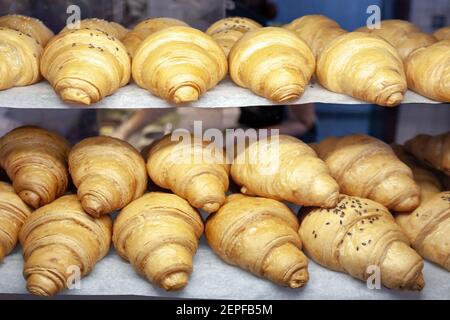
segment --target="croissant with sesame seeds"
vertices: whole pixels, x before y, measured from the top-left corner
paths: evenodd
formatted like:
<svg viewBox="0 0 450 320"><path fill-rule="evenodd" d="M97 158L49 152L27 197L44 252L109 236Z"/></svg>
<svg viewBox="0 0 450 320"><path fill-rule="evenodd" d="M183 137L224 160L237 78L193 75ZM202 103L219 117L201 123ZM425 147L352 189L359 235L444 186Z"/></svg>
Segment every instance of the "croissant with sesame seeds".
<svg viewBox="0 0 450 320"><path fill-rule="evenodd" d="M220 20L211 25L206 32L207 34L211 35L222 48L227 56L227 58L234 44L246 33L263 27L259 23L251 19L242 17L229 17Z"/></svg>
<svg viewBox="0 0 450 320"><path fill-rule="evenodd" d="M125 47L119 40L102 31L93 29L79 29L58 34L48 43L41 60L41 73L50 83L61 98L67 102L88 105L99 101L105 97L112 94L121 87L129 83L131 63Z"/></svg>
<svg viewBox="0 0 450 320"><path fill-rule="evenodd" d="M109 252L112 233L112 223L111 218L107 216L95 219L83 211L81 204L75 195L66 195L37 210L30 215L23 226L20 233L20 242L23 248L24 264L23 274L27 284L28 291L34 295L41 296L52 296L63 290L92 271L96 263L100 260Z"/></svg>
<svg viewBox="0 0 450 320"><path fill-rule="evenodd" d="M372 281L377 277L385 287L394 289L421 290L425 284L422 272L423 266L423 260L411 247L408 239L387 209L380 204L367 199L342 195L337 206L332 209L310 208L302 208L299 214L302 221L300 226L299 233L303 243L306 255L323 266L332 270L347 273L353 277L365 281Z"/></svg>
<svg viewBox="0 0 450 320"><path fill-rule="evenodd" d="M292 288L300 288L308 282L308 261L302 251L302 242L297 233L299 223L294 213L284 204L275 200L256 197L250 197L239 194L235 194L227 197L226 202L217 212L207 218L205 233L209 245L223 260L232 265L236 265L258 276L268 279L277 284Z"/></svg>
<svg viewBox="0 0 450 320"><path fill-rule="evenodd" d="M78 29L93 29L97 30L102 31L114 37L119 40L122 40L127 34L130 31L116 22L110 22L103 19L93 18L85 19L80 21L79 25L67 26L63 29L60 33L66 32Z"/></svg>
<svg viewBox="0 0 450 320"><path fill-rule="evenodd" d="M36 19L19 15L9 15L0 17L0 90L3 90L18 86L27 86L36 83L41 79L40 66L40 62L44 47L53 34L42 22Z"/></svg>

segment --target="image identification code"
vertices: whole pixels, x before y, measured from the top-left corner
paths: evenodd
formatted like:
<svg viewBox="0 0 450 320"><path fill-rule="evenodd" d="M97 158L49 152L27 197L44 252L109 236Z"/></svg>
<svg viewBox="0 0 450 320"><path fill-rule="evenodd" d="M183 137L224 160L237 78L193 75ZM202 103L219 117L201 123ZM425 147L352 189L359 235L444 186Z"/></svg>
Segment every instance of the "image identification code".
<svg viewBox="0 0 450 320"><path fill-rule="evenodd" d="M177 315L200 315L206 318L211 314L230 315L271 315L273 311L272 305L262 305L236 304L222 305L218 308L207 306L189 306L183 303L183 306L177 307L176 312Z"/></svg>

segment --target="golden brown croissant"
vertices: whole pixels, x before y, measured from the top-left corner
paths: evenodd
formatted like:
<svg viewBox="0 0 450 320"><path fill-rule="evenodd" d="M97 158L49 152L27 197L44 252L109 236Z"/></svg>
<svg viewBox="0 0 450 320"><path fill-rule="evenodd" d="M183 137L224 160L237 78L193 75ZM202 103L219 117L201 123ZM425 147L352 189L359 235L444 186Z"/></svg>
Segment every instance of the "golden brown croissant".
<svg viewBox="0 0 450 320"><path fill-rule="evenodd" d="M208 90L214 87L226 76L228 68L227 61L224 53L220 47L211 37L196 29L182 26L177 26L162 30L147 37L142 43L134 56L132 70L133 78L139 86L148 90L155 95L174 103L185 103L195 101Z"/></svg>
<svg viewBox="0 0 450 320"><path fill-rule="evenodd" d="M228 189L229 183L229 166L226 161L226 157L223 151L213 146L209 143L189 135L184 136L182 140L172 139L171 135L168 135L163 138L152 145L148 154L147 167L148 174L157 185L163 188L169 189L179 196L187 200L193 207L201 209L209 213L217 211L225 200L225 193Z"/></svg>
<svg viewBox="0 0 450 320"><path fill-rule="evenodd" d="M310 46L317 59L325 48L325 47L338 37L348 32L341 28L337 22L322 15L309 15L296 19L284 27L294 32Z"/></svg>
<svg viewBox="0 0 450 320"><path fill-rule="evenodd" d="M68 182L67 157L70 149L70 145L64 138L57 134L37 127L26 126L15 129L4 136L0 140L0 166L4 168L12 182L15 190L23 201L35 209L51 202L63 194L67 190Z"/></svg>
<svg viewBox="0 0 450 320"><path fill-rule="evenodd" d="M48 28L38 19L26 16L13 14L0 17L0 27L3 27L13 29L23 33L33 38L44 48L48 42L54 35L52 31Z"/></svg>
<svg viewBox="0 0 450 320"><path fill-rule="evenodd" d="M331 176L327 167L323 161L319 159L313 149L296 138L282 135L274 136L254 142L236 157L231 168L231 174L235 182L242 187L241 192L248 195L255 195L278 200L286 200L299 205L327 207L335 207L339 196L339 186Z"/></svg>
<svg viewBox="0 0 450 320"><path fill-rule="evenodd" d="M20 229L27 218L31 213L31 210L15 192L12 186L8 183L4 182L0 182L0 263L3 261L4 257L8 255L15 247L17 243Z"/></svg>
<svg viewBox="0 0 450 320"><path fill-rule="evenodd" d="M41 62L41 73L47 79L64 101L89 105L96 102L113 93L118 89L128 83L130 78L130 59L124 46L120 41L102 31L91 29L81 29L73 31L61 33L53 38L46 47Z"/></svg>
<svg viewBox="0 0 450 320"><path fill-rule="evenodd" d="M414 155L417 159L433 168L441 171L450 176L450 131L439 135L433 136L421 134L410 140L405 143L405 147L407 151Z"/></svg>
<svg viewBox="0 0 450 320"><path fill-rule="evenodd" d="M181 289L186 286L193 267L193 258L198 246L199 239L203 233L203 222L201 216L184 199L172 194L154 192L146 194L128 205L121 212L114 223L113 242L119 255L130 262L139 273L145 276L151 282L169 291Z"/></svg>
<svg viewBox="0 0 450 320"><path fill-rule="evenodd" d="M73 147L69 155L69 169L73 182L78 189L77 193L83 208L87 213L95 217L101 216L122 208L132 201L141 196L147 188L147 176L144 159L131 145L124 141L110 137L99 136L85 139Z"/></svg>
<svg viewBox="0 0 450 320"><path fill-rule="evenodd" d="M420 48L412 52L405 61L405 69L409 88L422 95L435 100L443 102L450 102L450 40L443 40L445 41L440 41L427 47Z"/></svg>
<svg viewBox="0 0 450 320"><path fill-rule="evenodd" d="M365 32L374 34L382 38L387 41L396 48L407 38L408 34L413 33L420 33L421 31L419 27L412 23L404 20L394 19L389 20L385 20L381 21L379 28L370 29L366 26L358 29L355 31L361 32Z"/></svg>
<svg viewBox="0 0 450 320"><path fill-rule="evenodd" d="M303 242L305 253L316 262L332 270L348 273L353 277L366 281L373 271L368 268L375 266L380 268L381 282L386 287L396 289L421 290L425 285L422 273L423 263L421 258L410 246L406 236L395 222L392 216L386 208L375 202L367 199L342 195L336 209L304 208L299 213L304 216L298 231Z"/></svg>
<svg viewBox="0 0 450 320"><path fill-rule="evenodd" d="M450 26L448 26L443 28L442 28L438 30L434 33L434 37L438 39L439 40L450 40Z"/></svg>
<svg viewBox="0 0 450 320"><path fill-rule="evenodd" d="M251 19L242 17L228 17L220 20L211 25L206 32L207 34L211 35L222 48L228 58L230 51L234 45L245 33L258 29L263 27L259 23Z"/></svg>
<svg viewBox="0 0 450 320"><path fill-rule="evenodd" d="M151 18L143 21L136 25L133 30L128 33L122 40L127 49L131 56L134 56L134 54L142 42L144 40L150 35L161 30L171 27L176 26L184 26L188 27L188 24L180 20L171 18Z"/></svg>
<svg viewBox="0 0 450 320"><path fill-rule="evenodd" d="M232 80L237 84L242 87L248 88L255 93L276 102L284 102L294 100L301 97L315 70L315 59L313 54L304 41L297 37L294 33L282 28L267 27L258 29L247 33L238 41L232 49L229 55L230 73Z"/></svg>
<svg viewBox="0 0 450 320"><path fill-rule="evenodd" d="M410 168L398 159L390 146L375 138L363 135L351 135L339 138L330 137L314 147L320 158L324 160L340 187L341 193L349 195L372 199L388 208L398 212L406 212L414 210L419 204L419 190L413 179L413 175Z"/></svg>
<svg viewBox="0 0 450 320"><path fill-rule="evenodd" d="M39 64L43 49L42 46L37 43L35 39L19 31L11 29L0 27L0 90L4 90L17 86L25 86L33 84L39 81L41 77L39 70Z"/></svg>
<svg viewBox="0 0 450 320"><path fill-rule="evenodd" d="M250 197L237 194L227 197L226 204L216 213L207 218L205 234L211 248L227 263L238 266L260 277L264 277L275 283L292 288L298 288L304 286L308 280L307 259L301 250L302 243L297 233L299 225L297 219L290 209L282 203L275 200L255 197Z"/></svg>
<svg viewBox="0 0 450 320"><path fill-rule="evenodd" d="M93 18L85 19L80 21L79 29L92 29L104 32L111 36L115 37L116 39L121 40L125 37L129 30L119 24L115 22L110 22L103 19ZM65 27L60 33L73 31L77 29L70 29L69 27Z"/></svg>
<svg viewBox="0 0 450 320"><path fill-rule="evenodd" d="M74 284L76 276L85 276L94 268L95 264L107 254L110 248L112 225L110 217L103 217L99 219L94 219L84 212L79 201L75 195L67 195L35 211L26 221L20 233L20 241L23 248L23 253L25 262L23 274L27 282L27 288L32 294L40 296L52 296Z"/></svg>

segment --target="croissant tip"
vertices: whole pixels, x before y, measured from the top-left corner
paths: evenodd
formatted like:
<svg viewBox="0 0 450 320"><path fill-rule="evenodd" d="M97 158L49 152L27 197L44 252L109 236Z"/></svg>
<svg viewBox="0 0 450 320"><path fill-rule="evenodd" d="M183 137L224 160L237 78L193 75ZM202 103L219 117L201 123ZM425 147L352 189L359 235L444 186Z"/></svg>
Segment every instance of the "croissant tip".
<svg viewBox="0 0 450 320"><path fill-rule="evenodd" d="M178 104L181 103L185 103L197 101L199 98L199 94L197 90L191 86L182 86L175 91L173 101Z"/></svg>
<svg viewBox="0 0 450 320"><path fill-rule="evenodd" d="M404 97L404 96L401 92L397 92L393 94L387 99L386 105L389 106L398 106L402 101Z"/></svg>
<svg viewBox="0 0 450 320"><path fill-rule="evenodd" d="M50 279L40 274L31 274L27 279L27 288L30 293L34 295L39 296L46 297L55 295L59 290L56 284Z"/></svg>
<svg viewBox="0 0 450 320"><path fill-rule="evenodd" d="M419 291L421 291L425 286L425 282L422 272L416 279L415 283L413 285L412 290Z"/></svg>
<svg viewBox="0 0 450 320"><path fill-rule="evenodd" d="M220 207L220 203L214 202L212 203L208 203L203 206L202 209L203 210L208 213L212 213L218 211Z"/></svg>
<svg viewBox="0 0 450 320"><path fill-rule="evenodd" d="M80 103L86 105L90 105L92 102L90 97L83 90L76 88L65 88L59 92L60 95L63 100L70 103Z"/></svg>
<svg viewBox="0 0 450 320"><path fill-rule="evenodd" d="M101 203L99 203L96 197L90 195L86 195L81 198L81 204L84 210L90 215L96 218L99 218L103 213L103 207Z"/></svg>
<svg viewBox="0 0 450 320"><path fill-rule="evenodd" d="M309 276L308 272L306 268L303 268L303 269L296 271L291 277L288 284L290 288L294 289L303 287L308 281L309 280Z"/></svg>
<svg viewBox="0 0 450 320"><path fill-rule="evenodd" d="M40 204L40 200L41 202L39 195L34 192L35 191L28 190L24 190L19 192L19 197L26 203L30 206L35 209L39 208Z"/></svg>
<svg viewBox="0 0 450 320"><path fill-rule="evenodd" d="M161 286L167 291L171 291L178 290L183 288L187 285L189 278L189 274L183 271L179 272L175 272L165 277L161 283Z"/></svg>

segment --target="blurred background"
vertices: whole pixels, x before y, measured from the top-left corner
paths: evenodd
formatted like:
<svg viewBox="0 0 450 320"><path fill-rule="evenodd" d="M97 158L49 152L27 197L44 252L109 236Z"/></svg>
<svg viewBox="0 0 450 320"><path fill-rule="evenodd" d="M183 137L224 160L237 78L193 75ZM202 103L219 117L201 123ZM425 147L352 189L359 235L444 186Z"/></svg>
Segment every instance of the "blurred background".
<svg viewBox="0 0 450 320"><path fill-rule="evenodd" d="M389 142L402 142L419 133L438 134L449 130L450 108L442 105L405 105L391 109L368 105L353 106L324 104L289 107L270 107L234 108L213 110L182 108L167 110L120 111L66 110L48 113L40 111L0 109L0 135L20 124L35 124L59 131L75 141L98 132L117 136L128 140L138 147L143 146L169 128L177 127L192 128L193 120L204 120L204 129L211 127L223 129L234 127L281 128L282 133L292 134L308 142L322 139L327 136L357 133L367 133ZM301 16L311 14L322 14L334 19L346 29L350 31L365 25L368 17L367 8L372 5L380 6L382 19L406 19L418 25L425 31L429 32L450 24L450 0L303 0L117 0L79 1L55 0L26 0L20 1L0 0L0 14L19 13L34 16L42 20L56 33L64 27L68 16L65 11L69 5L76 4L81 8L82 18L96 17L119 22L130 28L145 18L165 16L184 20L192 26L204 30L212 23L226 16L247 16L265 25L283 25Z"/></svg>

